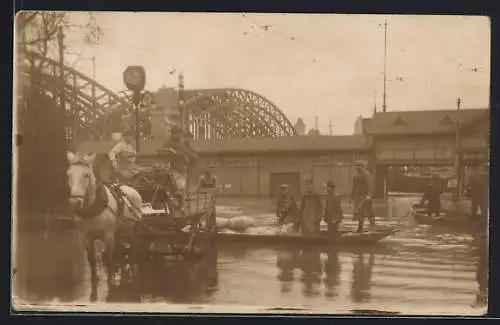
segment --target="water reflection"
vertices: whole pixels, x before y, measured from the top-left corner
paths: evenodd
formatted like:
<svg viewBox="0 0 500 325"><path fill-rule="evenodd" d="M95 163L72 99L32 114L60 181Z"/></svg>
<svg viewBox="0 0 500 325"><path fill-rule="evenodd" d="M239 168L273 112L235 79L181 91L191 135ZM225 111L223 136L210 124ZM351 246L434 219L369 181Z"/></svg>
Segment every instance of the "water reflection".
<svg viewBox="0 0 500 325"><path fill-rule="evenodd" d="M338 296L338 287L341 283L340 278L341 270L342 270L340 261L339 257L339 253L337 249L330 249L327 253L327 259L324 264L324 270L325 276L324 280L325 290L325 297L333 298Z"/></svg>
<svg viewBox="0 0 500 325"><path fill-rule="evenodd" d="M276 264L280 271L279 272L277 277L281 284L281 292L286 293L291 292L292 287L294 279L294 270L298 267L300 262L301 251L295 248L290 250L279 251L277 257L277 262Z"/></svg>
<svg viewBox="0 0 500 325"><path fill-rule="evenodd" d="M217 262L217 250L212 250L205 255L202 259L195 261L171 261L148 263L139 265L136 277L133 282L124 282L118 288L109 288L107 302L137 302L142 301L146 302L163 301L168 301L180 303L197 302L205 302L209 300L218 287Z"/></svg>
<svg viewBox="0 0 500 325"><path fill-rule="evenodd" d="M302 271L301 281L303 285L302 291L304 296L311 297L320 295L319 285L321 282L322 267L321 258L320 252L311 248L302 250L300 260L300 267Z"/></svg>
<svg viewBox="0 0 500 325"><path fill-rule="evenodd" d="M78 243L76 235L72 230L56 236L51 233L42 233L37 231L19 232L17 236L16 259L14 265L16 272L13 290L14 294L21 300L30 302L58 300L63 301L72 301L82 294L84 289L83 282L84 278L85 256Z"/></svg>
<svg viewBox="0 0 500 325"><path fill-rule="evenodd" d="M375 256L373 252L366 253L362 252L358 252L356 255L352 271L351 295L352 301L358 303L365 302L369 302L371 299L370 286L371 284L372 272L375 261Z"/></svg>

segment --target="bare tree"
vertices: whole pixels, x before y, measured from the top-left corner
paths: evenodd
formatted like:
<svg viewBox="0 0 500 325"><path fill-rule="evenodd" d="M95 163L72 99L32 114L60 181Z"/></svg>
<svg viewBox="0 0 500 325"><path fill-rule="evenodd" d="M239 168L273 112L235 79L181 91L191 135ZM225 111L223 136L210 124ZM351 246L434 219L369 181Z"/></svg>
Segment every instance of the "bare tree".
<svg viewBox="0 0 500 325"><path fill-rule="evenodd" d="M17 55L24 60L26 52L34 52L40 54L45 57L55 57L58 50L57 43L57 34L59 30L64 31L74 31L76 28L83 32L83 42L87 45L94 45L100 42L103 33L95 18L91 12L86 13L88 17L83 24L76 24L72 22L68 12L48 11L22 11L17 14L16 19L16 39ZM34 61L30 61L31 67L38 70L42 69L43 61L39 61L37 66Z"/></svg>

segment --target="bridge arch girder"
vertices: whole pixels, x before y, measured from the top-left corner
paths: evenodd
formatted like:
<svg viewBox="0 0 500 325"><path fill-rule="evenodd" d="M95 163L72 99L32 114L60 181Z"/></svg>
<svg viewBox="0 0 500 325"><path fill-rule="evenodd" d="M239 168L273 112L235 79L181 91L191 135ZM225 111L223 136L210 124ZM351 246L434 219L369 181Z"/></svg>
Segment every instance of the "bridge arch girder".
<svg viewBox="0 0 500 325"><path fill-rule="evenodd" d="M192 119L199 119L201 112L207 112L211 114L217 110L211 107L216 107L226 104L233 108L226 113L232 117L233 122L237 121L239 125L247 126L236 131L238 137L267 137L290 136L297 134L292 124L280 110L271 102L262 96L249 90L233 88L225 89L206 89L196 90L197 94L192 98L187 101L184 105ZM224 138L231 135L224 134Z"/></svg>
<svg viewBox="0 0 500 325"><path fill-rule="evenodd" d="M67 66L62 66L57 61L34 52L26 52L24 59L24 74L31 77L33 83L35 84L43 91L50 94L60 102L60 86L61 74L64 81L64 87L65 109L69 127L74 128L76 132L83 132L85 137L96 136L107 131L107 117L114 111L116 106L125 106L129 110L129 103L126 99L87 76L77 70ZM29 66L38 66L38 69L30 69Z"/></svg>

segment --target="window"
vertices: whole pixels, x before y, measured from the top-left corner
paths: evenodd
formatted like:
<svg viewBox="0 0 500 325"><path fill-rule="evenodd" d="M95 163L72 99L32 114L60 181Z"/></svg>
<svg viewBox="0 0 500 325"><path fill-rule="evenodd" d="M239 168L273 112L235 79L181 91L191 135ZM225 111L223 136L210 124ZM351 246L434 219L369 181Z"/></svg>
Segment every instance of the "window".
<svg viewBox="0 0 500 325"><path fill-rule="evenodd" d="M227 159L227 166L229 167L236 168L234 167L239 167L241 165L241 161L239 159L229 158L231 159Z"/></svg>
<svg viewBox="0 0 500 325"><path fill-rule="evenodd" d="M207 165L208 167L212 168L220 166L220 160L217 158L213 158L208 160Z"/></svg>

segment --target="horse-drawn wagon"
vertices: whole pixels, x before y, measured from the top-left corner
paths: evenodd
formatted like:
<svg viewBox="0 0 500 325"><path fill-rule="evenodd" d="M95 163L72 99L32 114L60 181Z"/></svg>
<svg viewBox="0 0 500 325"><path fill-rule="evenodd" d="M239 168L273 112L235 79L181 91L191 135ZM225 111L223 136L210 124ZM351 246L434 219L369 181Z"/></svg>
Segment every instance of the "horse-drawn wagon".
<svg viewBox="0 0 500 325"><path fill-rule="evenodd" d="M132 227L123 222L117 229L117 242L121 248L117 252L118 259L132 259L134 264L138 262L180 259L190 259L202 257L207 250L211 248L215 235L215 208L216 194L225 187L209 188L200 188L196 185L190 185L190 181L187 173L183 175L172 163L174 156L178 154L174 151L167 155L163 152L159 157L162 163L151 166L141 166L141 172L130 180L129 186L133 187L141 196L143 200L141 211L142 216L140 221L134 223ZM127 262L122 260L120 264Z"/></svg>

